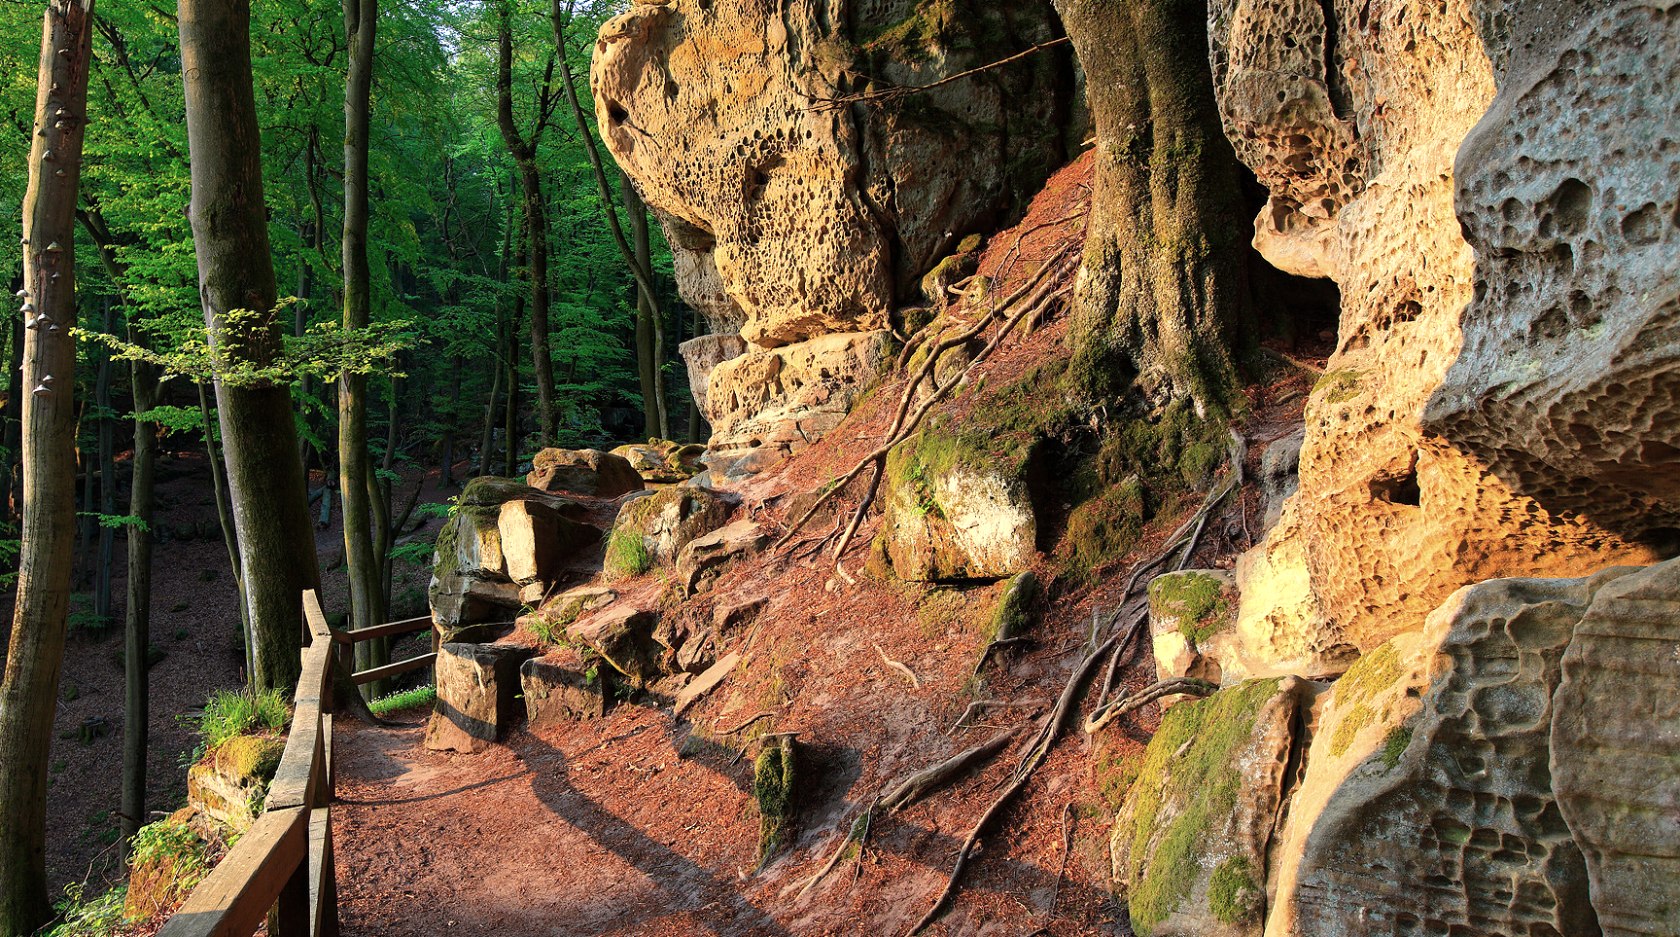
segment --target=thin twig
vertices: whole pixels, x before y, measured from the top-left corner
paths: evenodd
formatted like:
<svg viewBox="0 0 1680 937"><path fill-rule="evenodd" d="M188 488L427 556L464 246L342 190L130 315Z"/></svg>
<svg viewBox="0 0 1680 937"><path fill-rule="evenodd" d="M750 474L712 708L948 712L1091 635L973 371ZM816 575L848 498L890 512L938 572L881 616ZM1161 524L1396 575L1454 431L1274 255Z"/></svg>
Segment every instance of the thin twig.
<svg viewBox="0 0 1680 937"><path fill-rule="evenodd" d="M777 713L773 711L760 711L732 729L719 732L715 728L721 721L721 716L714 724L714 733L720 737L738 734L759 721L772 717Z"/></svg>
<svg viewBox="0 0 1680 937"><path fill-rule="evenodd" d="M880 90L829 98L806 94L807 98L813 102L812 111L837 109L853 103L874 103L897 99L928 91L989 70L1008 65L1041 51L1059 46L1069 41L1068 37L1061 37L1031 47L1008 57L954 74L922 86L896 86Z"/></svg>
<svg viewBox="0 0 1680 937"><path fill-rule="evenodd" d="M1218 689L1218 685L1207 681L1194 678L1169 678L1155 683L1131 696L1113 701L1105 707L1095 711L1084 721L1085 734L1094 734L1122 716L1138 709L1147 704L1168 696L1183 695L1205 697Z"/></svg>
<svg viewBox="0 0 1680 937"><path fill-rule="evenodd" d="M887 656L878 644L873 644L874 649L885 663L905 676L915 689L920 689L920 681L914 672L906 665Z"/></svg>

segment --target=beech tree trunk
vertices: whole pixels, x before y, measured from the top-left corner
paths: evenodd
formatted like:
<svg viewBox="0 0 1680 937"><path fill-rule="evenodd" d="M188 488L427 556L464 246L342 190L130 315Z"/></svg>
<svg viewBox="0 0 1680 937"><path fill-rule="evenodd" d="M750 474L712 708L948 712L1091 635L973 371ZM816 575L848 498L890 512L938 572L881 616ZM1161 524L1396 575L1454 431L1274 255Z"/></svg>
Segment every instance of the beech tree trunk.
<svg viewBox="0 0 1680 937"><path fill-rule="evenodd" d="M367 254L369 131L372 74L377 22L377 0L342 0L349 61L344 100L345 132L344 142L343 325L346 330L366 329L370 319L370 280ZM343 502L343 532L348 570L352 628L365 628L379 623L380 563L374 552L369 484L372 474L367 437L367 376L346 371L339 378L338 411L339 476ZM363 670L384 665L383 642L368 641L355 645L355 669ZM380 688L364 685L364 698L372 699Z"/></svg>
<svg viewBox="0 0 1680 937"><path fill-rule="evenodd" d="M50 0L45 13L27 190L23 204L24 316L28 318L23 359L22 434L23 516L16 601L0 696L0 750L6 766L0 773L0 937L25 937L51 918L45 863L45 805L52 733L66 635L75 505L74 398L76 350L71 331L76 324L74 238L92 32L93 0Z"/></svg>
<svg viewBox="0 0 1680 937"><path fill-rule="evenodd" d="M250 0L181 0L178 14L192 183L191 215L204 316L217 357L230 369L271 364L281 351L282 325L276 310L276 290L263 193L259 135L252 83L249 36ZM320 586L304 478L299 460L288 387L225 372L216 376L216 391L231 504L238 541L254 651L253 686L290 690L299 675L302 637L301 590Z"/></svg>
<svg viewBox="0 0 1680 937"><path fill-rule="evenodd" d="M115 423L111 389L114 369L109 349L102 349L99 353L95 392L98 423L96 448L98 463L100 497L98 511L106 518L116 515ZM115 529L102 519L98 527L93 590L93 613L103 627L108 626L112 617L114 550ZM102 328L105 333L114 334L116 321L114 304L107 297L104 301Z"/></svg>
<svg viewBox="0 0 1680 937"><path fill-rule="evenodd" d="M149 649L153 521L156 456L158 451L157 425L140 418L159 404L159 382L155 367L135 360L130 366L134 415L134 444L129 513L137 521L126 531L128 567L125 633L125 703L122 793L122 827L125 846L145 822L149 717L149 671L147 653ZM139 343L142 338L131 322L128 333L130 343Z"/></svg>
<svg viewBox="0 0 1680 937"><path fill-rule="evenodd" d="M540 445L551 446L556 438L557 422L554 375L549 339L549 304L547 222L537 158L537 148L547 124L548 102L554 60L551 56L537 105L539 116L528 141L519 129L513 111L512 88L512 36L509 8L504 4L499 7L497 94L499 127L508 150L517 165L523 198L529 261L526 270L530 287L531 320L530 324L531 350L538 401Z"/></svg>
<svg viewBox="0 0 1680 937"><path fill-rule="evenodd" d="M1136 389L1151 403L1191 397L1201 412L1224 413L1238 386L1234 349L1245 337L1250 306L1245 261L1249 226L1240 197L1236 159L1219 122L1209 63L1205 3L1176 0L1054 0L1085 71L1087 95L1096 125L1097 169L1082 272L1075 298L1073 375L1078 389L1091 399L1107 399Z"/></svg>

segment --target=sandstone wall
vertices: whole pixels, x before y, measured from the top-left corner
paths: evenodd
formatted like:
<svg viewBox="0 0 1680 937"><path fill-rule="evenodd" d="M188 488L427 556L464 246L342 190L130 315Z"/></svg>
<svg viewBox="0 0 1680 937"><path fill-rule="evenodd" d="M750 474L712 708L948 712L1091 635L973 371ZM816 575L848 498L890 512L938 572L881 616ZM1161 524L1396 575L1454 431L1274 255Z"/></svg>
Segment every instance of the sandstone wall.
<svg viewBox="0 0 1680 937"><path fill-rule="evenodd" d="M1620 242L1577 256L1578 279L1648 291L1584 346L1567 329L1551 339L1512 326L1569 303L1569 284L1542 266L1565 264L1558 254L1506 257L1506 243L1556 244L1539 204L1571 171L1562 163L1521 186L1507 213L1499 191L1534 157L1523 148L1581 152L1570 140L1595 96L1666 95L1638 90L1616 75L1575 68L1576 91L1556 91L1552 105L1516 104L1525 84L1504 70L1543 59L1546 46L1579 63L1598 45L1628 45L1631 25L1581 26L1643 4L1557 3L1535 5L1413 0L1320 3L1303 0L1218 0L1209 7L1216 90L1228 134L1271 195L1255 223L1255 247L1282 270L1334 279L1343 299L1337 348L1307 407L1298 491L1265 541L1238 568L1244 591L1239 625L1253 672L1333 673L1397 632L1413 628L1456 587L1499 575L1571 575L1621 560L1650 561L1637 531L1587 507L1588 477L1609 478L1627 453L1639 454L1640 473L1674 459L1659 431L1674 419L1674 307L1642 265L1615 275ZM1626 165L1662 153L1674 114L1637 113L1637 105L1586 119L1637 124L1593 146L1624 151ZM1672 14L1646 12L1644 30L1659 30L1651 46L1610 57L1623 72L1667 48L1672 71ZM1658 167L1643 188L1605 180L1591 183L1625 191L1635 215L1673 170ZM1480 120L1476 141L1460 162L1471 176L1460 183L1470 243L1455 211L1454 159ZM1604 363L1641 339L1655 342L1624 366L1649 376L1640 384ZM1511 369L1524 372L1529 389L1503 409L1477 407L1509 390ZM1555 476L1574 499L1555 497L1534 479ZM1527 116L1506 130L1488 129L1513 107ZM1617 302L1607 286L1583 302L1594 309ZM1607 414L1602 431L1585 428L1588 407ZM1672 233L1659 232L1650 250L1673 244ZM1648 83L1664 82L1662 68L1649 68ZM1423 417L1450 374L1452 386ZM1513 309L1507 291L1527 296Z"/></svg>
<svg viewBox="0 0 1680 937"><path fill-rule="evenodd" d="M912 299L918 280L969 233L985 232L1027 201L1065 157L1074 90L1071 55L1064 47L902 100L835 104L844 95L923 85L1059 36L1059 25L1047 0L998 5L974 0L794 0L780 5L753 0L671 0L637 3L602 28L591 72L604 143L660 217L675 256L680 291L718 333L739 333L753 352L845 334L885 329L898 302ZM726 405L764 396L707 393L707 412L722 448L759 446L763 407ZM837 422L850 398L842 390L817 422ZM829 346L794 354L809 358Z"/></svg>

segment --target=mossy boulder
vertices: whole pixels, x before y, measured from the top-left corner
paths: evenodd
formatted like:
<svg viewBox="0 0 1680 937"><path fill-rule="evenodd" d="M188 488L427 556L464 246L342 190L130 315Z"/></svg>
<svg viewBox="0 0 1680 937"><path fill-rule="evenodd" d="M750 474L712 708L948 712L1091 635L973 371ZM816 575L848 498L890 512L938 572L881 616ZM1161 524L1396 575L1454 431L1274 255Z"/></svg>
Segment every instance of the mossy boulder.
<svg viewBox="0 0 1680 937"><path fill-rule="evenodd" d="M998 461L971 447L975 441L943 427L933 427L895 446L888 455L884 485L884 518L880 535L894 574L910 581L939 581L1004 578L1027 569L1037 557L1038 522L1029 487L1032 446L1010 453L1014 457Z"/></svg>
<svg viewBox="0 0 1680 937"><path fill-rule="evenodd" d="M526 477L527 485L546 492L564 491L592 497L613 498L644 487L642 477L623 456L592 449L579 450L548 448L537 453L532 462L532 470Z"/></svg>
<svg viewBox="0 0 1680 937"><path fill-rule="evenodd" d="M1251 681L1172 708L1164 716L1111 831L1110 842L1115 886L1127 903L1132 928L1141 937L1184 935L1191 937L1257 937L1262 933L1265 910L1267 849L1284 800L1287 769L1295 740L1304 684L1294 677Z"/></svg>
<svg viewBox="0 0 1680 937"><path fill-rule="evenodd" d="M707 451L705 446L696 444L685 445L666 440L654 438L645 443L626 444L613 449L612 454L626 460L645 483L652 484L670 484L683 481L704 469L700 461Z"/></svg>
<svg viewBox="0 0 1680 937"><path fill-rule="evenodd" d="M569 637L603 660L606 664L636 685L644 685L662 675L663 670L660 664L664 649L653 637L659 622L658 613L620 602L581 617L566 630Z"/></svg>
<svg viewBox="0 0 1680 937"><path fill-rule="evenodd" d="M726 523L735 502L727 496L704 488L670 487L630 501L621 508L609 537L603 572L609 581L639 576L655 567L673 564L686 544L721 527Z"/></svg>
<svg viewBox="0 0 1680 937"><path fill-rule="evenodd" d="M478 623L510 620L522 603L521 587L540 587L559 578L567 561L599 542L600 531L582 521L585 509L578 502L541 491L511 479L480 477L467 483L452 514L439 532L433 556L433 574L427 597L435 620L446 631Z"/></svg>
<svg viewBox="0 0 1680 937"><path fill-rule="evenodd" d="M165 819L141 827L133 840L129 860L128 886L123 908L124 919L133 922L144 921L172 913L208 873L212 865L211 847L204 830L204 819L193 807L186 807Z"/></svg>
<svg viewBox="0 0 1680 937"><path fill-rule="evenodd" d="M268 786L279 764L285 743L284 736L277 734L237 735L224 741L209 751L187 771L188 802L196 810L234 832L242 832L248 829L262 810Z"/></svg>
<svg viewBox="0 0 1680 937"><path fill-rule="evenodd" d="M1185 570L1161 575L1151 580L1148 589L1150 625L1158 679L1188 676L1218 684L1223 674L1222 659L1236 651L1234 630L1238 599L1234 577L1228 570Z"/></svg>
<svg viewBox="0 0 1680 937"><path fill-rule="evenodd" d="M1016 575L1009 580L993 611L990 630L992 641L1003 641L1022 637L1036 624L1042 611L1043 591L1036 574L1029 570Z"/></svg>

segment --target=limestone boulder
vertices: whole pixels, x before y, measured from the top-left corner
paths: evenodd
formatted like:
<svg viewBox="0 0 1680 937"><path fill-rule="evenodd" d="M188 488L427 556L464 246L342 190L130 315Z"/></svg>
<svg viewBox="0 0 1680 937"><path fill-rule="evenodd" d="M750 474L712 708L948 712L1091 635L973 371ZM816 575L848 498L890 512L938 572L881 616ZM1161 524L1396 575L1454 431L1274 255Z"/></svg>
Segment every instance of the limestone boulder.
<svg viewBox="0 0 1680 937"><path fill-rule="evenodd" d="M962 457L945 434L924 433L896 446L889 455L881 494L884 504L880 540L896 576L913 581L930 581L1005 578L1027 569L1037 557L1036 543L1038 526L1024 465Z"/></svg>
<svg viewBox="0 0 1680 937"><path fill-rule="evenodd" d="M643 479L622 455L590 449L576 450L551 448L542 450L532 459L532 470L525 479L531 487L547 492L558 491L596 497L613 498L644 488Z"/></svg>
<svg viewBox="0 0 1680 937"><path fill-rule="evenodd" d="M1552 701L1550 768L1558 808L1585 857L1593 904L1606 937L1646 937L1680 933L1680 770L1680 609L1680 559L1620 577L1597 590L1562 661L1562 679Z"/></svg>
<svg viewBox="0 0 1680 937"><path fill-rule="evenodd" d="M1579 513L1610 529L1633 535L1680 526L1680 262L1680 115L1672 90L1680 84L1680 22L1666 3L1608 3L1572 21L1550 48L1510 67L1491 106L1459 150L1456 166L1458 216L1475 257L1476 291L1462 319L1463 347L1424 414L1427 428L1488 462L1503 482L1556 512Z"/></svg>
<svg viewBox="0 0 1680 937"><path fill-rule="evenodd" d="M1275 899L1266 937L1343 937L1461 932L1496 935L1598 934L1585 863L1559 808L1549 769L1554 695L1562 679L1561 661L1593 597L1627 571L1619 568L1580 580L1500 579L1462 588L1429 617L1422 632L1405 632L1359 658L1324 697L1300 786L1291 801L1272 870Z"/></svg>
<svg viewBox="0 0 1680 937"><path fill-rule="evenodd" d="M770 538L757 523L747 520L739 520L692 541L683 548L677 562L677 578L687 593L693 594L715 578L731 563L759 553L769 545Z"/></svg>
<svg viewBox="0 0 1680 937"><path fill-rule="evenodd" d="M570 648L560 648L542 656L529 659L521 665L520 676L528 725L532 730L603 717L612 700L613 669Z"/></svg>
<svg viewBox="0 0 1680 937"><path fill-rule="evenodd" d="M518 644L487 644L447 643L441 645L434 666L437 700L427 726L424 743L427 750L475 753L490 747L525 712L519 702L521 665L534 656L534 649Z"/></svg>
<svg viewBox="0 0 1680 937"><path fill-rule="evenodd" d="M880 330L829 334L773 349L750 347L746 353L718 364L710 374L707 393L708 419L714 431L709 447L721 454L739 457L760 450L780 456L803 449L839 424L859 397L874 384L890 342L890 332Z"/></svg>
<svg viewBox="0 0 1680 937"><path fill-rule="evenodd" d="M1615 561L1650 562L1642 545L1523 481L1515 457L1498 457L1470 426L1480 419L1512 438L1546 440L1556 482L1576 475L1558 434L1573 425L1592 439L1614 430L1625 439L1602 444L1594 477L1644 442L1649 421L1572 417L1592 398L1591 380L1630 380L1626 400L1644 400L1660 421L1673 407L1648 347L1633 355L1638 320L1658 323L1663 300L1650 259L1673 239L1632 250L1615 226L1653 199L1661 215L1662 168L1636 187L1615 175L1674 161L1645 155L1673 124L1672 108L1653 114L1670 62L1650 66L1635 85L1619 77L1637 58L1667 55L1665 14L1639 4L1554 5L1474 0L1424 3L1413 0L1216 0L1209 4L1210 53L1217 101L1228 138L1270 195L1255 221L1254 245L1269 262L1291 273L1334 280L1341 304L1337 346L1306 405L1298 488L1261 544L1241 564L1240 630L1259 671L1330 674L1425 617L1459 587L1500 575L1575 576ZM1625 250L1632 267L1618 284L1651 291L1642 299L1591 293L1587 307L1613 301L1629 311L1622 326L1606 317L1602 340L1586 338L1591 309L1567 339L1529 339L1530 323L1571 295L1561 271L1574 263L1577 278L1610 282ZM1517 107L1529 115L1487 141L1496 97L1522 96L1529 65L1578 56L1577 67L1556 77L1622 100L1586 114L1544 87ZM1537 206L1568 177L1596 191L1597 234L1573 236L1571 260L1538 235ZM1553 153L1572 152L1583 165L1620 148L1603 181L1557 162L1519 171L1511 167ZM1591 372L1550 430L1533 421L1543 400ZM1604 16L1650 20L1639 42L1620 32L1576 32ZM1513 400L1458 420L1436 396L1446 381L1475 409L1495 398ZM1658 442L1635 460L1646 477L1669 458ZM1631 353L1624 368L1607 364L1615 348ZM1514 187L1510 222L1504 221L1506 187ZM1626 211L1604 207L1612 187ZM1499 277L1527 293L1506 297ZM1473 212L1462 226L1454 199ZM1574 349L1568 366L1551 349ZM1578 63L1605 61L1607 72Z"/></svg>
<svg viewBox="0 0 1680 937"><path fill-rule="evenodd" d="M1285 502L1299 488L1299 472L1300 452L1306 436L1303 428L1268 444L1262 455L1260 481L1265 511L1261 525L1268 530L1275 525L1281 516Z"/></svg>
<svg viewBox="0 0 1680 937"><path fill-rule="evenodd" d="M609 581L640 575L655 567L672 565L688 543L724 525L734 507L735 499L705 488L671 487L627 503L619 512L610 535L603 573Z"/></svg>
<svg viewBox="0 0 1680 937"><path fill-rule="evenodd" d="M708 392L711 374L722 362L745 355L748 349L746 343L736 334L710 334L700 336L681 343L677 348L685 363L691 392L694 402L708 423L714 422L716 418L711 408Z"/></svg>
<svg viewBox="0 0 1680 937"><path fill-rule="evenodd" d="M1301 680L1282 678L1259 680L1225 689L1204 699L1182 703L1165 713L1112 828L1110 842L1115 886L1126 902L1133 931L1141 937L1180 935L1187 937L1259 937L1265 920L1267 848L1282 805L1303 690Z"/></svg>

